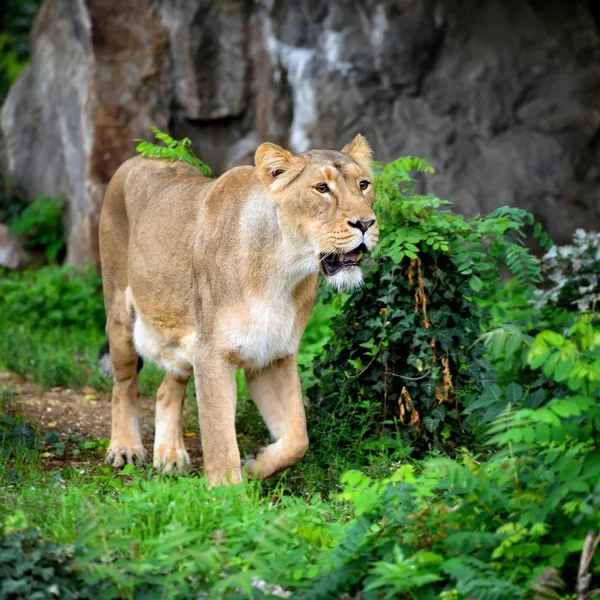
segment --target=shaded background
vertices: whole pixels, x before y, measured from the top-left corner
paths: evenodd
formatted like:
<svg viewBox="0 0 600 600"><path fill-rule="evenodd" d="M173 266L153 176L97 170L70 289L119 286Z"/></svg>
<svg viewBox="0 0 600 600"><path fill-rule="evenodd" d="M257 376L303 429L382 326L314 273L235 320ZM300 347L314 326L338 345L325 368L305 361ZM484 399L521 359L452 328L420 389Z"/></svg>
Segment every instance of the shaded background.
<svg viewBox="0 0 600 600"><path fill-rule="evenodd" d="M256 146L267 139L299 152L315 147L340 148L360 131L372 142L378 161L408 154L421 155L438 168L428 184L466 213L486 212L505 203L531 210L558 242L568 241L575 227L600 228L600 9L593 0L394 0L271 1L266 0L44 0L31 29L31 61L12 86L1 110L2 161L28 195L64 195L66 200L67 262L81 267L89 258L98 263L97 226L105 186L118 166L136 151L132 138L149 137L152 124L179 137L190 136L197 154L218 173L239 164L250 163Z"/></svg>

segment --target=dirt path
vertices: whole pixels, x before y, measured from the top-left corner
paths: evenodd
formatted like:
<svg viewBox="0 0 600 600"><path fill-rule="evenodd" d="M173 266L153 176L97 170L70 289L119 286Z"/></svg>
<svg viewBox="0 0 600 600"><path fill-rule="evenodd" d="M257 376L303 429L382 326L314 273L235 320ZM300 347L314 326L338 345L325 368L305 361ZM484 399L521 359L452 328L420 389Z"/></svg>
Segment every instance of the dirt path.
<svg viewBox="0 0 600 600"><path fill-rule="evenodd" d="M49 469L61 469L67 466L79 467L105 464L103 458L104 449L101 443L97 452L77 453L72 451L82 445L68 440L78 435L86 441L102 440L110 437L110 395L87 387L82 390L74 390L57 387L47 391L11 373L0 373L0 389L7 398L7 409L22 415L26 421L37 429L42 439L50 431L60 433L60 441L67 443L64 456L57 456L50 446L42 455L45 466ZM184 434L186 438L186 447L191 457L193 470L198 469L202 466L200 438L198 432L197 414L192 403L186 400L184 408ZM154 434L154 399L143 397L140 403L143 442L151 463Z"/></svg>

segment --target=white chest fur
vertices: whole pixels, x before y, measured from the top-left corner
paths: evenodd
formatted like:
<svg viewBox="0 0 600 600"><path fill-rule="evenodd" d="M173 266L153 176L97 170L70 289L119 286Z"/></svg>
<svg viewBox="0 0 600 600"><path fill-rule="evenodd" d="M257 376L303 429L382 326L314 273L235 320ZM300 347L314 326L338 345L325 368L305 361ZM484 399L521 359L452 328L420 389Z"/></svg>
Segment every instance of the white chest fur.
<svg viewBox="0 0 600 600"><path fill-rule="evenodd" d="M222 311L218 318L219 322L218 335L220 350L227 351L237 354L244 365L256 369L262 368L277 359L297 352L299 339L295 330L296 312L293 303L284 298L267 300L249 296L241 304ZM143 315L137 312L133 329L133 342L139 354L169 371L184 376L190 375L193 368L196 333L192 332L176 340L166 336Z"/></svg>
<svg viewBox="0 0 600 600"><path fill-rule="evenodd" d="M137 313L133 330L133 342L139 354L164 368L168 371L183 376L191 375L193 367L194 344L196 335L193 331L176 340L165 336L142 315Z"/></svg>
<svg viewBox="0 0 600 600"><path fill-rule="evenodd" d="M223 315L221 330L222 338L229 350L236 352L243 363L253 368L262 368L274 360L296 352L298 348L299 340L295 331L296 312L292 303L283 298L266 300L255 297L248 297L239 309Z"/></svg>

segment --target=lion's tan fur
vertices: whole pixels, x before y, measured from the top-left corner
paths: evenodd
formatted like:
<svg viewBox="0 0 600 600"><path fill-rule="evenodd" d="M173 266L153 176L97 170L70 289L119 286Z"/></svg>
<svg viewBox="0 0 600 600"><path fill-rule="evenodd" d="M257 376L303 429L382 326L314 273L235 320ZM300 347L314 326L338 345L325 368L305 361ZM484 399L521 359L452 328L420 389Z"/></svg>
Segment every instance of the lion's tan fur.
<svg viewBox="0 0 600 600"><path fill-rule="evenodd" d="M375 220L372 210L373 186L361 191L359 181L372 178L369 168L371 152L364 138L358 136L340 152L315 150L298 156L267 142L256 150L256 167L236 167L215 180L204 178L188 163L134 158L121 165L108 186L100 220L100 247L108 333L113 370L112 433L107 460L115 466L145 458L138 422L136 368L139 353L168 369L157 395L154 465L168 471L185 469L190 462L183 441L181 412L186 382L194 372L205 468L209 484L236 483L242 476L234 423L236 399L235 370L244 368L251 393L275 441L248 462L250 474L259 478L296 463L307 452L308 436L296 360L298 345L316 298L322 252L351 252L362 240L370 249L377 241L376 223L364 235L349 223ZM336 285L356 284L361 277L357 266L332 279ZM332 192L324 195L314 189L318 182L327 182Z"/></svg>

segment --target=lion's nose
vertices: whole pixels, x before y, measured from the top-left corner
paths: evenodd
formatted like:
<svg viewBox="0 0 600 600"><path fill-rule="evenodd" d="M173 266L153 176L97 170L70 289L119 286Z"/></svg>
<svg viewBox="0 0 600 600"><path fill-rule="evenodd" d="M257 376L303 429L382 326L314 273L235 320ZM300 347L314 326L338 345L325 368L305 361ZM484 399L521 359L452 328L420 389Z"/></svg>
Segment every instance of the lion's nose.
<svg viewBox="0 0 600 600"><path fill-rule="evenodd" d="M352 227L357 228L363 233L364 233L375 223L375 219L369 219L371 220L366 220L348 221L348 225Z"/></svg>

